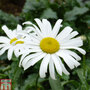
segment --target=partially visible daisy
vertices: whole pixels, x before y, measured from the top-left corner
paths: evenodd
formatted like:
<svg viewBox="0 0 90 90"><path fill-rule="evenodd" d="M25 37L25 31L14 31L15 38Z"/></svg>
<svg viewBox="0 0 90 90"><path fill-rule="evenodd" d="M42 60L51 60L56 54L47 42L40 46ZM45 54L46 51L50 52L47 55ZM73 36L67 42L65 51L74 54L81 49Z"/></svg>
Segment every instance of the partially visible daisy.
<svg viewBox="0 0 90 90"><path fill-rule="evenodd" d="M52 28L50 22L46 19L42 19L42 21L38 20L40 19L35 19L35 20L39 27L38 27L30 22L28 21L23 24L28 24L32 25L35 29L34 32L36 32L36 36L33 36L32 41L30 45L31 47L30 51L29 53L29 50L26 54L22 55L21 60L19 65L24 67L24 71L25 70L37 63L38 61L42 60L40 67L39 73L41 78L44 78L46 75L48 67L49 65L49 70L51 78L55 79L55 67L57 72L59 75L63 75L61 74L63 73L67 75L70 73L66 70L66 69L63 63L63 61L65 62L70 69L72 69L79 66L81 64L77 61L81 60L81 57L75 53L75 52L71 50L74 49L78 51L82 54L85 55L86 51L81 48L80 48L83 44L83 42L80 37L74 37L79 34L78 33L77 31L73 31L73 29L72 28L68 26L66 27L59 33L59 31L62 25L61 24L62 20L61 19L57 20L56 24L55 25L52 30ZM30 52L31 54L29 54Z"/></svg>
<svg viewBox="0 0 90 90"><path fill-rule="evenodd" d="M8 37L4 36L0 36L0 54L1 56L4 52L5 53L6 50L8 50L7 56L10 61L11 59L14 51L15 56L17 57L21 54L21 50L23 53L24 51L25 50L29 48L27 44L28 44L28 40L27 42L29 35L28 37L28 33L32 30L31 29L27 30L28 29L22 30L22 26L21 25L17 25L17 28L16 29L12 31L13 30L8 29L6 25L5 25L3 26L2 27L2 28L6 34L7 36ZM30 37L29 40L30 42Z"/></svg>

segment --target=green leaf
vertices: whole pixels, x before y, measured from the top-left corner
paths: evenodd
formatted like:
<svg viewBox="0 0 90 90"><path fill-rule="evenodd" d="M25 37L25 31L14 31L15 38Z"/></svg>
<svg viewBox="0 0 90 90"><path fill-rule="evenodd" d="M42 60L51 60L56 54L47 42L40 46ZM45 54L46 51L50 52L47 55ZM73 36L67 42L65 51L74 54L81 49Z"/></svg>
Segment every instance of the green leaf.
<svg viewBox="0 0 90 90"><path fill-rule="evenodd" d="M40 9L45 8L45 6L43 2L35 0L26 0L26 2L24 6L23 11L25 13L31 10L35 11L36 10Z"/></svg>
<svg viewBox="0 0 90 90"><path fill-rule="evenodd" d="M55 12L50 8L49 8L45 10L44 11L41 16L41 19L45 18L48 19L57 19L58 18L56 12Z"/></svg>
<svg viewBox="0 0 90 90"><path fill-rule="evenodd" d="M8 78L6 77L9 75L4 74L0 74L0 79Z"/></svg>
<svg viewBox="0 0 90 90"><path fill-rule="evenodd" d="M90 10L90 1L86 1L85 3L87 7L89 7Z"/></svg>
<svg viewBox="0 0 90 90"><path fill-rule="evenodd" d="M88 90L89 86L86 80L86 78L84 74L84 70L83 69L80 69L76 70L78 76L82 84L81 87L82 89L80 90Z"/></svg>
<svg viewBox="0 0 90 90"><path fill-rule="evenodd" d="M13 90L14 90L14 88L18 88L20 86L21 80L20 82L21 78L21 73L22 75L23 71L19 66L18 63L20 62L18 61L16 61L11 64L11 69L9 73L8 74L9 78L13 81L12 82L13 87L12 86Z"/></svg>
<svg viewBox="0 0 90 90"><path fill-rule="evenodd" d="M63 86L62 88L61 84L60 78L57 77L56 80L53 80L50 76L49 78L49 82L52 89L53 90L63 90Z"/></svg>
<svg viewBox="0 0 90 90"><path fill-rule="evenodd" d="M66 75L64 74L60 77L65 80L69 80L70 76L69 78L69 75Z"/></svg>
<svg viewBox="0 0 90 90"><path fill-rule="evenodd" d="M13 16L12 14L8 14L0 10L0 15L1 19L0 17L0 23L5 24L6 24L11 27L13 26L11 25L15 26L18 22L18 21L17 17Z"/></svg>
<svg viewBox="0 0 90 90"><path fill-rule="evenodd" d="M82 8L78 7L74 7L73 10L69 11L65 13L64 18L69 21L75 20L77 17L77 15L82 15L88 11L90 10L86 7L80 7Z"/></svg>
<svg viewBox="0 0 90 90"><path fill-rule="evenodd" d="M74 80L69 80L67 81L62 81L61 85L62 83L62 87L63 86L68 84L73 85L74 89L75 88L79 87L80 82L79 84L78 81Z"/></svg>
<svg viewBox="0 0 90 90"><path fill-rule="evenodd" d="M7 58L7 56L6 51L4 54L0 56L0 60L6 60Z"/></svg>
<svg viewBox="0 0 90 90"><path fill-rule="evenodd" d="M26 79L23 87L21 87L21 90L30 90L28 89L32 90L30 89L36 85L37 74L32 74L30 75L29 75L27 79Z"/></svg>
<svg viewBox="0 0 90 90"><path fill-rule="evenodd" d="M78 4L82 7L85 6L83 2L81 1L83 0L76 0Z"/></svg>
<svg viewBox="0 0 90 90"><path fill-rule="evenodd" d="M88 15L84 17L81 21L86 23L88 26L89 28L90 26L90 15Z"/></svg>

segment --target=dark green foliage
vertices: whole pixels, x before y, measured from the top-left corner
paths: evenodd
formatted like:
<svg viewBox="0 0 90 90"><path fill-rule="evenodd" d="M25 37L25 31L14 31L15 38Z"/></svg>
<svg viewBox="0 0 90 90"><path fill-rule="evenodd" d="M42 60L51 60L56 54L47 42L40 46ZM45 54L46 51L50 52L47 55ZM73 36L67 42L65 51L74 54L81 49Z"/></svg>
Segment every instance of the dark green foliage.
<svg viewBox="0 0 90 90"><path fill-rule="evenodd" d="M0 10L0 36L3 35L5 35L2 29L1 28L2 25L7 25L9 28L14 29L15 29L17 24L19 23L20 24L25 21L30 21L34 22L34 18L41 18L39 19L45 18L49 20L52 24L52 26L55 24L56 20L60 18L64 20L63 23L63 28L66 26L70 26L75 30L77 30L80 34L78 35L84 35L86 38L86 40L84 40L84 46L81 48L84 48L86 50L87 54L84 56L81 55L82 59L80 62L81 64L82 65L77 68L76 68L73 70L69 70L70 74L69 76L63 74L63 76L60 76L56 74L57 75L57 79L55 80L51 80L53 79L49 78L49 74L47 72L47 76L45 79L41 79L38 74L39 74L39 69L40 63L39 63L34 66L29 68L28 70L24 71L23 68L18 66L20 60L15 58L17 57L13 57L12 61L8 61L6 57L6 52L4 55L0 56L0 79L4 78L8 78L12 79L12 90L90 90L90 1L88 0L86 2L82 2L82 0L61 0L58 4L59 0L53 0L56 2L51 3L50 0L26 0L26 2L23 9L21 14L19 16L15 16L10 14L8 14Z"/></svg>

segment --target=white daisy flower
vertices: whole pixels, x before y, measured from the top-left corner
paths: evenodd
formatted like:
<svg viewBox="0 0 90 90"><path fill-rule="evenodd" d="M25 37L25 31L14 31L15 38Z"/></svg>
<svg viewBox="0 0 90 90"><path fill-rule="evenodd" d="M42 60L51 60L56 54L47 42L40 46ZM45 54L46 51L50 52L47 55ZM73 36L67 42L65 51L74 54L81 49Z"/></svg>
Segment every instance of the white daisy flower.
<svg viewBox="0 0 90 90"><path fill-rule="evenodd" d="M6 34L7 36L8 37L2 36L0 36L0 54L1 56L4 52L5 53L6 50L8 50L7 56L10 61L11 59L14 51L14 53L17 58L20 54L21 56L21 51L24 52L24 50L28 49L29 48L28 43L28 39L30 42L30 38L31 37L27 36L28 35L27 32L28 34L31 30L32 29L26 30L28 29L22 30L22 26L21 25L17 25L17 29L13 30L13 31L9 29L8 29L6 25L2 26L2 28ZM27 38L29 37L29 39Z"/></svg>
<svg viewBox="0 0 90 90"><path fill-rule="evenodd" d="M81 60L81 57L75 53L75 52L71 50L74 49L78 51L83 54L87 53L84 51L86 50L84 50L79 47L83 45L83 43L80 37L73 38L79 33L77 31L73 31L73 29L72 28L68 26L66 27L59 33L59 31L62 25L61 24L62 20L61 19L57 20L56 24L55 25L52 30L52 28L50 22L46 19L42 19L42 23L39 19L35 19L36 23L38 24L39 28L35 25L28 21L23 24L27 24L34 25L32 26L36 29L34 31L36 32L36 36L33 36L32 41L30 45L31 47L30 51L29 53L29 50L26 54L22 55L19 65L20 66L22 65L24 67L24 71L25 70L32 66L42 59L42 61L40 67L39 73L41 78L44 78L46 75L48 67L49 65L49 70L51 78L55 79L55 67L57 72L60 75L62 75L62 73L66 74L67 76L69 73L66 69L63 63L62 62L62 58L63 60L67 65L70 69L72 69L80 65L81 64L77 61ZM29 54L30 52L31 54Z"/></svg>

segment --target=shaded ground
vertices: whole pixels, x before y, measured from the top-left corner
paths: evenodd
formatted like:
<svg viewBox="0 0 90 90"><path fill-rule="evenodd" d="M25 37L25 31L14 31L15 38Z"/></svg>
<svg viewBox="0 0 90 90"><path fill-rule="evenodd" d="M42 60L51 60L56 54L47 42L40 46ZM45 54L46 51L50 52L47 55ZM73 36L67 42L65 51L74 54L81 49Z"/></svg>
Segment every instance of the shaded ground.
<svg viewBox="0 0 90 90"><path fill-rule="evenodd" d="M15 15L19 15L21 12L23 7L26 0L0 0L0 9L8 13L14 14Z"/></svg>

